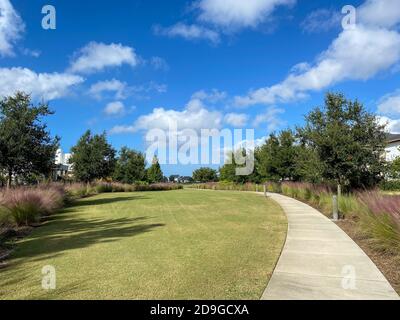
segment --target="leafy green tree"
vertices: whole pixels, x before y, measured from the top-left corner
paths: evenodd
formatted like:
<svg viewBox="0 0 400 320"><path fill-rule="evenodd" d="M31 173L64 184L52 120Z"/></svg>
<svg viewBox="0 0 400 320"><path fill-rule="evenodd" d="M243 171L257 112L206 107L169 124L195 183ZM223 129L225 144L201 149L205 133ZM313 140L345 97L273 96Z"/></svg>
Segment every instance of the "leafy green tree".
<svg viewBox="0 0 400 320"><path fill-rule="evenodd" d="M322 177L327 180L332 181L347 188L365 188L372 187L380 182L386 169L386 163L382 156L386 142L385 126L380 124L376 116L366 110L362 104L357 101L350 101L341 94L328 93L326 97L324 107L315 109L306 116L306 126L298 130L302 142L315 150L323 164Z"/></svg>
<svg viewBox="0 0 400 320"><path fill-rule="evenodd" d="M279 181L282 180L298 180L298 175L296 169L296 159L299 146L296 143L296 138L291 130L284 130L279 135L271 134L264 145L258 148L255 153L256 163L256 170L263 180Z"/></svg>
<svg viewBox="0 0 400 320"><path fill-rule="evenodd" d="M296 156L295 165L296 174L299 180L304 182L317 183L323 183L323 164L319 157L319 156L315 149L304 145L298 147Z"/></svg>
<svg viewBox="0 0 400 320"><path fill-rule="evenodd" d="M237 175L237 169L243 166L238 164L236 160L240 155L243 159L246 158L247 152L245 149L242 148L235 151L230 152L227 156L227 160L225 164L219 169L220 175L220 181L226 181L241 184L249 182L259 182L258 175L257 177L256 171L249 175Z"/></svg>
<svg viewBox="0 0 400 320"><path fill-rule="evenodd" d="M107 141L106 134L104 133L100 135L93 135L89 129L79 140L76 146L71 149L72 155L70 162L73 166L73 171L75 179L88 183L94 181L92 180L107 178L111 176L114 170L115 164L115 154L116 152L113 148Z"/></svg>
<svg viewBox="0 0 400 320"><path fill-rule="evenodd" d="M389 173L389 178L394 179L400 179L400 157L397 157L394 161L389 164L389 170L388 175Z"/></svg>
<svg viewBox="0 0 400 320"><path fill-rule="evenodd" d="M39 175L50 176L52 169L54 168L55 156L59 143L59 137L52 138L47 128L46 124L42 124L42 117L54 114L49 109L48 105L42 103L36 106L32 105L30 95L19 92L12 96L4 98L0 101L0 170L4 171L7 178L7 186L11 185L13 177L20 178L24 178L34 174Z"/></svg>
<svg viewBox="0 0 400 320"><path fill-rule="evenodd" d="M279 181L281 178L278 171L278 166L277 157L279 150L279 140L275 133L272 133L268 138L265 143L265 144L255 150L256 170L258 173L264 180Z"/></svg>
<svg viewBox="0 0 400 320"><path fill-rule="evenodd" d="M156 183L163 182L164 178L164 176L160 166L158 158L155 156L153 159L151 167L147 170L147 181L150 183Z"/></svg>
<svg viewBox="0 0 400 320"><path fill-rule="evenodd" d="M217 171L213 169L209 168L202 168L195 170L193 173L193 180L197 182L201 182L203 183L210 182L214 182L218 181Z"/></svg>
<svg viewBox="0 0 400 320"><path fill-rule="evenodd" d="M146 173L145 169L146 165L145 156L141 153L130 149L124 146L120 151L120 153L116 163L115 169L113 177L115 180L123 183L132 184L140 181L144 181L146 177Z"/></svg>

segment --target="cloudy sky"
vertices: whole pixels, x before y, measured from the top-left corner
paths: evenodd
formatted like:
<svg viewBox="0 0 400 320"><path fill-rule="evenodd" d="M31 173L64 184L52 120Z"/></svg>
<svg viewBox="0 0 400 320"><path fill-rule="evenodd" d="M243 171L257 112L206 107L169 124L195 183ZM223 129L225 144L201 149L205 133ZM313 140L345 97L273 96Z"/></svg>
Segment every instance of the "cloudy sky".
<svg viewBox="0 0 400 320"><path fill-rule="evenodd" d="M52 133L62 137L62 148L67 151L87 128L97 132L106 131L116 148L124 145L145 151L144 135L152 128L167 129L169 120L176 120L180 129L233 128L255 128L256 138L261 138L273 131L302 124L304 114L323 103L324 94L328 91L341 91L351 98L357 98L389 124L391 132L400 132L400 6L398 0L334 1L284 0L182 0L170 1L158 0L70 1L54 0L46 2L55 6L57 13L56 30L42 29L42 8L45 2L37 0L0 0L0 96L4 97L18 90L28 91L36 101L46 100L56 114L47 120ZM357 8L357 25L349 31L342 28L342 6L350 4ZM166 173L191 174L192 166L177 168L165 166Z"/></svg>

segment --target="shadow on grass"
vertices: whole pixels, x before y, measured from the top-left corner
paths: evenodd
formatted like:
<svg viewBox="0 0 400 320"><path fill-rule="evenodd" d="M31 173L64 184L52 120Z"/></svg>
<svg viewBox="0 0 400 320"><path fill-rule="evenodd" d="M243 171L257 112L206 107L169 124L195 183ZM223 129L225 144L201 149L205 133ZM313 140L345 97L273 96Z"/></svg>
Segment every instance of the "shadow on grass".
<svg viewBox="0 0 400 320"><path fill-rule="evenodd" d="M50 217L45 226L41 227L28 237L23 243L19 244L14 254L12 254L10 263L7 267L14 267L22 263L28 258L32 261L40 261L57 257L63 254L67 251L84 248L99 243L108 243L150 232L157 228L165 226L165 224L148 222L152 217L146 216L117 218L113 219L112 215L106 219L101 218L93 219L75 216L79 214L82 207L143 199L148 199L147 197L137 196L132 197L122 197L94 199L85 199L77 202L63 210L60 213Z"/></svg>
<svg viewBox="0 0 400 320"><path fill-rule="evenodd" d="M83 280L81 279L64 284L61 285L57 284L57 289L49 291L42 288L42 275L40 275L40 268L38 268L36 276L32 274L32 270L26 270L18 268L8 272L7 279L0 279L0 300L20 299L39 300L53 300L60 299L60 296L67 300L69 295L79 294L85 291L89 291L90 289L87 284L88 280ZM17 291L21 288L17 286L22 283L26 283L32 288L26 296L21 296L17 298L22 292Z"/></svg>
<svg viewBox="0 0 400 320"><path fill-rule="evenodd" d="M150 199L149 197L143 196L130 196L128 197L120 197L100 198L88 198L82 199L68 206L68 208L74 208L84 206L88 206L105 205L114 203L118 202L122 202L136 200L143 200Z"/></svg>
<svg viewBox="0 0 400 320"><path fill-rule="evenodd" d="M137 218L125 218L105 220L100 220L94 219L90 220L68 219L61 219L55 222L44 231L36 233L28 238L16 252L16 258L31 257L35 257L60 253L66 251L75 249L84 248L97 243L104 243L116 241L122 238L131 237L144 233L149 232L156 228L166 226L163 224L137 223L137 222L147 220L146 216Z"/></svg>

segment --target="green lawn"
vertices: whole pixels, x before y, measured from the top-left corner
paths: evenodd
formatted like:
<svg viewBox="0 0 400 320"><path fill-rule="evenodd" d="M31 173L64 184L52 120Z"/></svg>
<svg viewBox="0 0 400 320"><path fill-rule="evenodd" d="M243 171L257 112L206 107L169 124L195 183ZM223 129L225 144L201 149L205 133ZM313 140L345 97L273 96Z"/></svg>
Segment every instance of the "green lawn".
<svg viewBox="0 0 400 320"><path fill-rule="evenodd" d="M274 202L252 193L181 190L165 192L103 194L82 200L53 217L46 225L36 229L31 236L21 241L11 259L8 267L0 270L0 299L259 299L267 284L279 256L285 240L287 225L283 212ZM42 289L42 266L53 265L57 273L57 289L49 292Z"/></svg>

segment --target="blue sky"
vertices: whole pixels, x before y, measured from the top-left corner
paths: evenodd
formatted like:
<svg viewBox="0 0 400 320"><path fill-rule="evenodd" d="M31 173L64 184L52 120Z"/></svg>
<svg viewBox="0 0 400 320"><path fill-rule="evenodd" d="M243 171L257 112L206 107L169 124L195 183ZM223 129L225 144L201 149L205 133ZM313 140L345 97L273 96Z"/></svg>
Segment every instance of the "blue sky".
<svg viewBox="0 0 400 320"><path fill-rule="evenodd" d="M304 114L323 103L324 94L328 91L341 91L351 98L357 98L389 124L390 131L400 132L400 36L399 32L400 8L397 0L337 1L277 0L212 0L176 1L149 0L79 1L0 0L0 96L10 95L17 90L30 91L35 100L46 99L56 114L46 119L52 134L61 136L62 148L67 152L87 128L97 132L107 131L110 142L117 148L125 145L143 151L146 147L144 136L149 129L165 127L169 119L177 120L181 129L220 128L254 128L256 138L261 138L273 131L302 124ZM52 4L56 10L56 30L42 29L42 6ZM356 8L357 20L352 30L344 30L341 21L344 16L341 12L343 6L350 4ZM163 166L166 174L190 174L196 166Z"/></svg>

